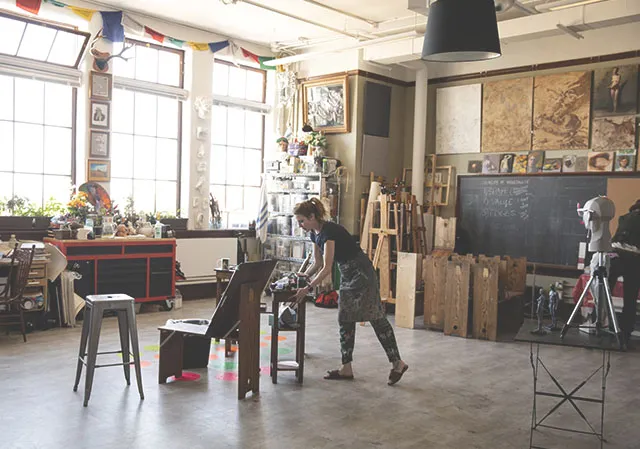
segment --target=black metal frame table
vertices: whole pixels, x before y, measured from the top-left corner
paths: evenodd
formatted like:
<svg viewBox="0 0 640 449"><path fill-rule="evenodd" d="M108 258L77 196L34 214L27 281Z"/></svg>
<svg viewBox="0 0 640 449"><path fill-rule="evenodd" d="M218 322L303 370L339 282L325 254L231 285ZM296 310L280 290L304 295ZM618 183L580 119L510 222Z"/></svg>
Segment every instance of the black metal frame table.
<svg viewBox="0 0 640 449"><path fill-rule="evenodd" d="M598 336L584 332L576 328L572 328L563 338L559 332L550 332L545 335L532 334L531 330L537 329L537 321L526 319L515 338L516 341L530 343L530 361L533 372L533 386L534 392L530 433L530 449L549 449L534 444L534 431L541 428L595 436L599 440L601 449L605 441L604 428L606 381L610 370L610 351L620 351L616 338L608 333ZM598 350L602 351L601 364L598 365L572 389L568 389L561 384L558 379L547 367L542 360L540 353L540 345L550 345ZM545 424L546 420L558 410L560 406L568 402L587 425L591 431L585 431ZM591 424L579 406L581 402L600 404L600 425L598 430ZM601 379L601 397L586 397L578 395L579 391L593 378L600 373ZM542 418L538 420L537 400L538 396L555 398L560 399ZM538 379L541 366L560 392L538 391Z"/></svg>

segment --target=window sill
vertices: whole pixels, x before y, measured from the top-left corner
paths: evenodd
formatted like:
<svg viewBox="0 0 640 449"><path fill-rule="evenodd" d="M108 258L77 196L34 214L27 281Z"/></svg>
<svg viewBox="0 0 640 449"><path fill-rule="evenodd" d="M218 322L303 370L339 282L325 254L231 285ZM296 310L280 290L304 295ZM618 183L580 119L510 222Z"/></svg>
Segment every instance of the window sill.
<svg viewBox="0 0 640 449"><path fill-rule="evenodd" d="M175 237L178 239L201 238L252 238L256 236L255 230L243 229L219 229L215 230L187 230L175 231Z"/></svg>

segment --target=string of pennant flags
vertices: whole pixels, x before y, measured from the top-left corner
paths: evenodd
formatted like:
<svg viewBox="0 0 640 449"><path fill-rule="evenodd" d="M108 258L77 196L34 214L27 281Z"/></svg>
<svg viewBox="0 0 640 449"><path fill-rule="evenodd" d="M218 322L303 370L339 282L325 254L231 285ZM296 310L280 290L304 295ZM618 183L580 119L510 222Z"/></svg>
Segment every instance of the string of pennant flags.
<svg viewBox="0 0 640 449"><path fill-rule="evenodd" d="M123 11L101 11L69 5L57 0L16 0L16 6L35 15L39 14L42 2L56 7L69 9L73 13L90 22L96 13L100 13L103 25L102 30L102 37L115 43L124 42L125 30L132 34L140 36L146 35L160 43L169 43L179 48L188 47L196 51L209 51L214 54L228 48L232 56L240 56L259 64L261 69L268 70L273 70L277 68L264 65L264 61L273 60L274 56L260 56L235 44L232 40L225 40L217 42L197 42L181 40L164 34L141 23Z"/></svg>

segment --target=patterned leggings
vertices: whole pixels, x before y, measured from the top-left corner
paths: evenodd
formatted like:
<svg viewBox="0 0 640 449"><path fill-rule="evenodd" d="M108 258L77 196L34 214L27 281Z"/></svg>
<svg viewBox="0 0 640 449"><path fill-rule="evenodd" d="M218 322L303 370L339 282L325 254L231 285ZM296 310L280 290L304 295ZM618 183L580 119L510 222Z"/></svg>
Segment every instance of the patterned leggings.
<svg viewBox="0 0 640 449"><path fill-rule="evenodd" d="M392 363L401 359L393 329L387 318L385 317L370 322L381 344L387 355L388 360ZM356 322L340 322L340 340L342 359L343 364L350 363L353 359L353 353L355 341Z"/></svg>

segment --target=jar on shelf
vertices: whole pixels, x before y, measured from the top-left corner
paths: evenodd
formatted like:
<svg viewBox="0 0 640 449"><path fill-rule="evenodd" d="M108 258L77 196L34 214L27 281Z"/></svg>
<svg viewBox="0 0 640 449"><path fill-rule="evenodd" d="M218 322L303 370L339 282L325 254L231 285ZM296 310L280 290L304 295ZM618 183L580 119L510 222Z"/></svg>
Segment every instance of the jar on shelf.
<svg viewBox="0 0 640 449"><path fill-rule="evenodd" d="M113 217L111 216L105 216L102 218L103 226L102 233L103 237L110 237L114 235L116 229L115 224L113 221Z"/></svg>

